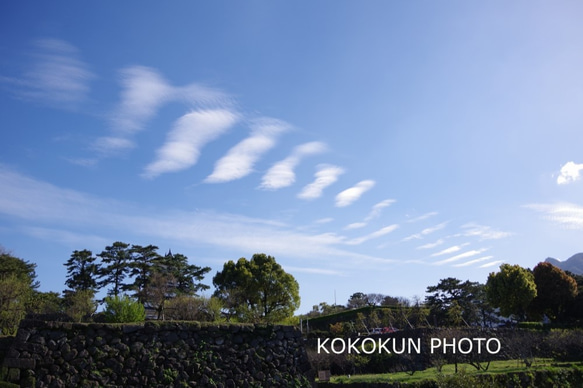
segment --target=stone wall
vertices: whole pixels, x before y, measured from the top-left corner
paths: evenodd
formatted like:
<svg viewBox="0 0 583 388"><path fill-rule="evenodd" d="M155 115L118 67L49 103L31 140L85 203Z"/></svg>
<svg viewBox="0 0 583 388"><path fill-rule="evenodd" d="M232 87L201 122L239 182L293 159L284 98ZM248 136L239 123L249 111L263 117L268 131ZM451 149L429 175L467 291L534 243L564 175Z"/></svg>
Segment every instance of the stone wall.
<svg viewBox="0 0 583 388"><path fill-rule="evenodd" d="M231 324L209 324L194 322L148 322L140 324L90 324L25 320L21 324L16 338L3 363L3 371L8 377L22 386L41 387L273 387L310 387L313 376L299 330L289 326Z"/></svg>

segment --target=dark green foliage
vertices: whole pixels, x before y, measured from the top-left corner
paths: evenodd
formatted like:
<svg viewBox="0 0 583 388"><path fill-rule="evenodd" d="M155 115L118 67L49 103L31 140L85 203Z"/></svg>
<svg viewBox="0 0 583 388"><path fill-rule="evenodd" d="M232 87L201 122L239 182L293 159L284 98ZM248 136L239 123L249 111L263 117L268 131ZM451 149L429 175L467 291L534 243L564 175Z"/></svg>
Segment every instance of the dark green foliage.
<svg viewBox="0 0 583 388"><path fill-rule="evenodd" d="M531 308L536 315L545 315L551 319L556 320L564 317L567 308L574 300L577 295L577 284L575 280L559 268L547 262L540 262L533 270L534 278L537 290L537 296L532 300Z"/></svg>
<svg viewBox="0 0 583 388"><path fill-rule="evenodd" d="M133 277L134 282L123 286L125 290L134 292L134 296L142 303L146 302L145 290L148 285L154 269L155 263L162 257L157 253L158 247L153 245L149 245L144 247L139 245L132 245L129 266L129 276Z"/></svg>
<svg viewBox="0 0 583 388"><path fill-rule="evenodd" d="M111 286L112 288L108 290L108 295L112 295L116 296L120 294L123 288L123 282L130 270L129 264L130 260L130 255L129 244L121 242L114 242L111 246L107 246L104 251L97 255L101 258L103 265L100 271L100 276L102 279L100 283L100 287L107 286Z"/></svg>
<svg viewBox="0 0 583 388"><path fill-rule="evenodd" d="M36 278L36 264L32 263L11 255L0 248L0 279L13 276L20 280L25 282L30 288L35 289L39 287L39 282L35 280Z"/></svg>
<svg viewBox="0 0 583 388"><path fill-rule="evenodd" d="M484 285L477 282L463 281L452 277L441 280L436 286L427 287L426 293L431 294L426 297L425 303L430 309L430 322L438 326L469 326L480 325L487 326L491 324L492 308L486 300Z"/></svg>
<svg viewBox="0 0 583 388"><path fill-rule="evenodd" d="M97 277L99 273L100 266L95 262L96 260L91 251L87 250L80 251L76 250L71 255L68 261L64 264L67 268L67 279L65 282L68 288L74 291L80 290L84 291L87 290L95 292L98 288Z"/></svg>
<svg viewBox="0 0 583 388"><path fill-rule="evenodd" d="M241 258L237 262L229 261L225 264L222 271L217 272L213 280L216 290L214 295L223 301L229 314L243 321L255 322L259 321L278 322L293 315L294 311L299 307L300 300L298 283L292 275L285 272L280 265L276 263L275 258L264 254L254 254L251 260Z"/></svg>

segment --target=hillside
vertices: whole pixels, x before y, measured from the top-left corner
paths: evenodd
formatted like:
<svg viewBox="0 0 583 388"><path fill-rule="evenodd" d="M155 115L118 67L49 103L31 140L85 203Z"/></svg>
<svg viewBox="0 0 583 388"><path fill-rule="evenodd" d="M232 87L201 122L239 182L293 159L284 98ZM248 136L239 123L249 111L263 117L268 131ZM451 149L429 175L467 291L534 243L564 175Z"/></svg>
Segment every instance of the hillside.
<svg viewBox="0 0 583 388"><path fill-rule="evenodd" d="M552 258L548 258L544 261L550 263L562 269L562 270L569 271L575 274L579 275L583 275L583 253L577 253L565 261L560 261L556 259Z"/></svg>

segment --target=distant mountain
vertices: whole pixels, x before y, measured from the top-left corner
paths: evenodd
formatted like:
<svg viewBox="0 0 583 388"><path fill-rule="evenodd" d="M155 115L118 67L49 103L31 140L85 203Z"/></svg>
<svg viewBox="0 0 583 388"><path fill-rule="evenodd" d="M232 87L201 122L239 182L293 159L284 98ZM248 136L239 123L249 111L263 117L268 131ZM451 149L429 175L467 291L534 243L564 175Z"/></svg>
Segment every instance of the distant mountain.
<svg viewBox="0 0 583 388"><path fill-rule="evenodd" d="M583 275L583 253L577 253L565 261L560 261L556 259L552 258L548 258L544 261L550 263L560 268L565 271L569 271L575 274L579 275Z"/></svg>

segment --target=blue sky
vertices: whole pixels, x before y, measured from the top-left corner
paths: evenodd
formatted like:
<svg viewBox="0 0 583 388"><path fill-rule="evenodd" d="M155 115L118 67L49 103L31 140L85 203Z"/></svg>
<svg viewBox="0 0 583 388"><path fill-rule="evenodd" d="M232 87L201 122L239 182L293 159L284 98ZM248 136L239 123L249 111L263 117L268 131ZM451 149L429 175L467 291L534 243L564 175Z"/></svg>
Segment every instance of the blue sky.
<svg viewBox="0 0 583 388"><path fill-rule="evenodd" d="M356 291L424 298L425 288L448 276L483 282L502 262L532 267L549 256L564 260L583 249L583 54L581 50L583 5L576 1L448 2L327 1L171 2L131 1L116 3L43 2L3 2L0 11L0 244L14 254L37 264L41 290L63 291L66 261L74 249L92 249L96 254L115 241L154 245L187 255L192 263L212 267L207 284L226 261L262 252L272 255L299 281L303 313L319 302L343 303Z"/></svg>

